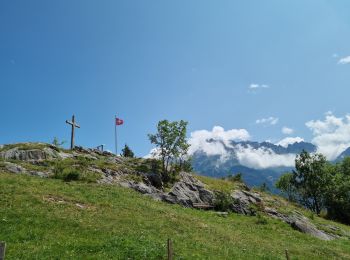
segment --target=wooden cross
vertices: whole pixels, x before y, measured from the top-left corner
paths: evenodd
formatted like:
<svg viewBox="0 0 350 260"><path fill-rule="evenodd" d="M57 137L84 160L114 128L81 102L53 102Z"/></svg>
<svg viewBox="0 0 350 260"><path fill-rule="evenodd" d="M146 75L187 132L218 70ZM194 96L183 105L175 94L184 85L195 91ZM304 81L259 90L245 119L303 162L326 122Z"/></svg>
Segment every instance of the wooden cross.
<svg viewBox="0 0 350 260"><path fill-rule="evenodd" d="M74 149L74 139L75 127L79 128L81 127L77 124L76 124L75 120L75 116L73 114L72 119L72 121L70 121L66 120L66 123L70 125L71 125L72 128L71 133L71 149Z"/></svg>

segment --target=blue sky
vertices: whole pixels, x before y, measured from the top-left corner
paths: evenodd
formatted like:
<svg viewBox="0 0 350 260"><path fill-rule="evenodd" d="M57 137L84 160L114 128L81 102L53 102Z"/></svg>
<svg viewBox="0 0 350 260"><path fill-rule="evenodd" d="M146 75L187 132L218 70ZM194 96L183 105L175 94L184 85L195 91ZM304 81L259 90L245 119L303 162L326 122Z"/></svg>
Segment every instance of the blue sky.
<svg viewBox="0 0 350 260"><path fill-rule="evenodd" d="M312 132L305 124L311 120L323 119L328 110L341 118L349 112L350 61L338 62L350 55L350 1L325 1L321 0L275 1L202 1L131 1L93 1L1 0L0 5L0 75L1 103L0 144L24 141L40 141L51 142L54 136L68 141L70 132L65 122L74 113L82 128L77 130L76 140L78 144L90 147L105 143L109 149L113 149L113 118L115 113L125 120L125 125L119 128L120 143L128 143L138 155L146 155L151 147L147 137L148 133L154 132L156 123L162 119L176 120L183 119L189 121L189 132L220 126L228 130L243 128L249 132L252 140L271 140L275 142L287 136L281 132L282 126L294 129L292 136L299 136L309 140L313 139Z"/></svg>

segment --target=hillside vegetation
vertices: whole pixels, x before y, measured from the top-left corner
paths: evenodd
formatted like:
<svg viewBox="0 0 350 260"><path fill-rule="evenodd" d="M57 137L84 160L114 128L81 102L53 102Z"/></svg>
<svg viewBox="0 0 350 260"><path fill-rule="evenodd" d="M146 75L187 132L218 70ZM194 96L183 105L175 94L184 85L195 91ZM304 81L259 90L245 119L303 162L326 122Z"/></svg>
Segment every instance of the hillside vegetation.
<svg viewBox="0 0 350 260"><path fill-rule="evenodd" d="M350 259L350 227L321 218L277 196L258 191L248 191L246 186L239 181L216 179L200 176L182 175L166 186L157 188L150 183L158 175L150 173L158 169L152 160L116 157L111 154L79 148L74 151L69 151L45 144L18 144L0 147L0 241L7 241L7 259L165 259L167 238L172 238L174 246L175 259L285 259L285 252L287 248L292 259ZM257 198L262 202L249 204L242 208L236 208L238 202L241 207L246 197L241 197L242 201L230 200L228 215L219 214L213 210L205 211L191 208L193 202L208 199L208 195L217 197L212 203L219 198L217 194L231 194L233 190L251 195L250 199ZM283 218L294 212L307 217L307 221L322 231L323 236L333 240L325 241L294 229L287 223L268 214L275 211ZM197 198L194 192L205 193L206 196ZM248 209L248 213L235 214L234 210L242 211ZM193 198L182 197L193 194Z"/></svg>
<svg viewBox="0 0 350 260"><path fill-rule="evenodd" d="M167 237L174 240L175 259L284 259L284 250L288 249L293 259L350 259L349 240L342 239L330 241L323 241L301 233L292 229L286 224L278 220L268 219L266 224L259 224L258 217L253 217L231 214L226 218L221 217L210 211L201 211L155 201L129 189L119 187L75 182L67 183L57 180L2 173L0 177L0 222L0 239L6 241L8 246L7 259L66 259L70 258L89 259L163 259L165 255Z"/></svg>

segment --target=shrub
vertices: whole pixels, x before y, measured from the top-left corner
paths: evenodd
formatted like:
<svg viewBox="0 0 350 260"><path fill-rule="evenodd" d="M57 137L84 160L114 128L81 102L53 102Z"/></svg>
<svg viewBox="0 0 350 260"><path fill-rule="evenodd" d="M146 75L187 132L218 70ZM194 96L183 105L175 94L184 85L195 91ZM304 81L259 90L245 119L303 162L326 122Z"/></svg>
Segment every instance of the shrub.
<svg viewBox="0 0 350 260"><path fill-rule="evenodd" d="M67 182L72 181L76 181L80 179L80 174L78 170L70 167L64 167L64 165L60 163L58 163L55 168L53 177L57 179L61 179Z"/></svg>
<svg viewBox="0 0 350 260"><path fill-rule="evenodd" d="M225 192L217 192L215 193L215 197L214 206L215 210L220 211L229 211L231 210L231 206L233 202L233 200L229 193Z"/></svg>
<svg viewBox="0 0 350 260"><path fill-rule="evenodd" d="M125 157L134 158L134 153L126 143L124 147L122 150L121 156Z"/></svg>
<svg viewBox="0 0 350 260"><path fill-rule="evenodd" d="M80 174L77 170L73 169L65 169L63 172L63 180L67 182L74 181L76 181L80 179Z"/></svg>
<svg viewBox="0 0 350 260"><path fill-rule="evenodd" d="M76 161L69 159L64 160L55 162L53 169L53 178L59 179L63 180L67 182L74 181L95 182L102 177L101 176L101 175L97 173L86 170L86 167L89 163L88 159L84 158L80 158L78 161L78 165L74 164Z"/></svg>
<svg viewBox="0 0 350 260"><path fill-rule="evenodd" d="M232 182L240 182L244 181L242 179L242 174L240 173L238 173L234 175L231 174L227 176L227 179Z"/></svg>

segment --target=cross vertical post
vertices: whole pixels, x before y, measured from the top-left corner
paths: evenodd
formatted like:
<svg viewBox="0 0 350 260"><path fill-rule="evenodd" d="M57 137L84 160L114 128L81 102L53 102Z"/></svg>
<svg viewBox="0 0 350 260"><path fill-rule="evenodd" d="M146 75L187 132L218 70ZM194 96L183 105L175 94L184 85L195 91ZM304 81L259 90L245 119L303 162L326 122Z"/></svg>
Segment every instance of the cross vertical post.
<svg viewBox="0 0 350 260"><path fill-rule="evenodd" d="M71 150L75 149L74 148L74 143L75 131L75 127L79 128L81 127L77 124L76 124L75 120L75 116L73 114L72 119L71 121L66 120L66 123L70 125L71 125Z"/></svg>

